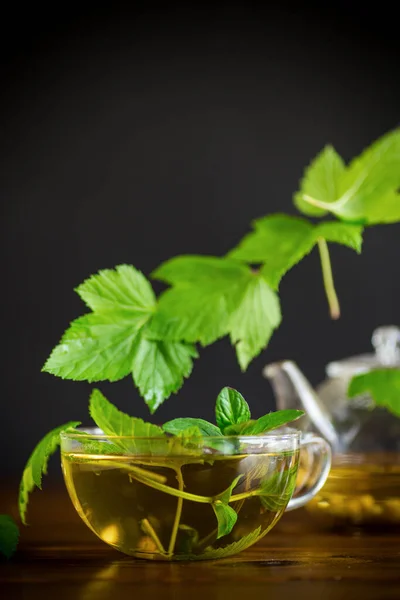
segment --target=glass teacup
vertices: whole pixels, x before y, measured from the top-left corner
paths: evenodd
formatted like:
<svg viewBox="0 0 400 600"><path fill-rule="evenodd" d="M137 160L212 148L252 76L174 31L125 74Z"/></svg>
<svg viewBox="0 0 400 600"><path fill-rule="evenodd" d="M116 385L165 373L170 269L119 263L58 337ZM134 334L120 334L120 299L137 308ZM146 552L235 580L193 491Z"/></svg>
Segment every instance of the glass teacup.
<svg viewBox="0 0 400 600"><path fill-rule="evenodd" d="M97 428L61 434L61 452L63 473L70 497L81 518L103 541L126 554L141 558L163 560L192 560L220 558L236 554L260 540L277 522L284 512L304 505L314 497L324 484L329 472L331 461L330 446L321 438L286 428L259 436L229 436L194 438L142 438L106 436ZM302 472L301 481L296 483L300 452L308 468Z"/></svg>

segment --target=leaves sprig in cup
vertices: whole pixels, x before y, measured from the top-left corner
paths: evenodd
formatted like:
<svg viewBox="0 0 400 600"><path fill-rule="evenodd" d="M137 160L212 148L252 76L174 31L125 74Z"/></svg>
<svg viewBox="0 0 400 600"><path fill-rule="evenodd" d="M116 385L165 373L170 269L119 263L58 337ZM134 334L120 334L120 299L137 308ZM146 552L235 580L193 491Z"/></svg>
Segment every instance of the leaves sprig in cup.
<svg viewBox="0 0 400 600"><path fill-rule="evenodd" d="M212 496L191 493L186 491L182 467L193 462L203 463L205 452L208 465L213 463L213 450L220 450L228 445L235 451L248 436L258 436L285 425L301 417L304 413L299 410L286 410L269 413L258 419L251 419L249 406L241 394L234 389L225 387L218 396L215 409L216 424L194 418L180 418L167 422L161 427L130 416L120 411L96 388L90 396L89 412L93 420L106 436L97 440L85 435L83 430L76 430L80 422L69 422L51 431L37 445L27 463L20 485L19 506L21 520L25 525L29 494L36 487L41 488L42 476L46 472L49 458L57 449L60 443L60 435L64 432L75 432L82 447L82 460L90 461L91 455L102 456L102 467L107 466L107 457L114 457L108 467L126 472L129 479L178 499L174 522L168 547L164 547L148 519L143 520L142 529L153 541L158 550L167 557L174 553L178 531L188 531L188 539L193 537L192 528L181 522L183 502L210 504L215 514L215 540L228 535L236 523L238 515L237 504L251 497L259 497L262 507L276 512L285 508L294 490L297 471L297 463L284 471L274 472L264 477L256 487L249 486L253 478L248 473L249 484L244 487L240 485L245 475L241 474L233 478L230 484ZM167 450L163 458L162 467L175 470L178 487L171 487L148 467L153 448L161 439L165 442ZM148 445L148 455L145 460L137 452L138 443L143 451L143 439ZM132 461L118 461L118 457L131 457ZM156 464L154 456L151 460L152 467Z"/></svg>

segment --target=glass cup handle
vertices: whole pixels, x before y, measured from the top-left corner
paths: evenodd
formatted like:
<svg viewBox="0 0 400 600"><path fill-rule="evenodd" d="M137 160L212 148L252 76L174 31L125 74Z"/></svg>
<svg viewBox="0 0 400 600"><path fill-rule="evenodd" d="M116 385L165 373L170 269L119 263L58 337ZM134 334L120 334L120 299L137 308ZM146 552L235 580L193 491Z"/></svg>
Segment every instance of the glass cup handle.
<svg viewBox="0 0 400 600"><path fill-rule="evenodd" d="M301 482L301 485L297 489L294 497L292 497L287 506L286 511L290 511L302 507L312 499L324 485L330 471L332 454L330 445L322 438L312 433L304 433L301 438L300 451L300 463L306 452L307 473L306 480Z"/></svg>

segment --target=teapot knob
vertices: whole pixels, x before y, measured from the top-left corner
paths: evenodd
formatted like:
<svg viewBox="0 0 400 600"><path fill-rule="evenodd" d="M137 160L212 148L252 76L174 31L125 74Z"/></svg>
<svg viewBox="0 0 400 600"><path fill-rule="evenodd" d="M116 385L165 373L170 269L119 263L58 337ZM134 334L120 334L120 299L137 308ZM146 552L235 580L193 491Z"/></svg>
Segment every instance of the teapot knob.
<svg viewBox="0 0 400 600"><path fill-rule="evenodd" d="M396 365L400 362L400 329L395 326L385 326L377 328L373 333L372 338L372 344L375 349L376 355L380 363L387 366Z"/></svg>

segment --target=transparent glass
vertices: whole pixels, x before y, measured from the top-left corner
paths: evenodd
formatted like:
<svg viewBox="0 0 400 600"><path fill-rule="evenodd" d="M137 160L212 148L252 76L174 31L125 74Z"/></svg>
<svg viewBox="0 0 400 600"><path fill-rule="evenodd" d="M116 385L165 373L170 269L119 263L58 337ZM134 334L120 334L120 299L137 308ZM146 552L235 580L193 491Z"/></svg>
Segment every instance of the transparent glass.
<svg viewBox="0 0 400 600"><path fill-rule="evenodd" d="M257 542L273 527L285 511L303 506L321 489L329 473L331 458L329 443L313 434L301 435L298 431L287 429L262 436L228 436L180 439L175 437L145 438L106 436L99 430L88 430L61 434L61 454L63 473L70 497L81 518L103 541L126 554L148 559L169 560L213 559L235 554ZM300 455L302 459L301 479L296 485Z"/></svg>

